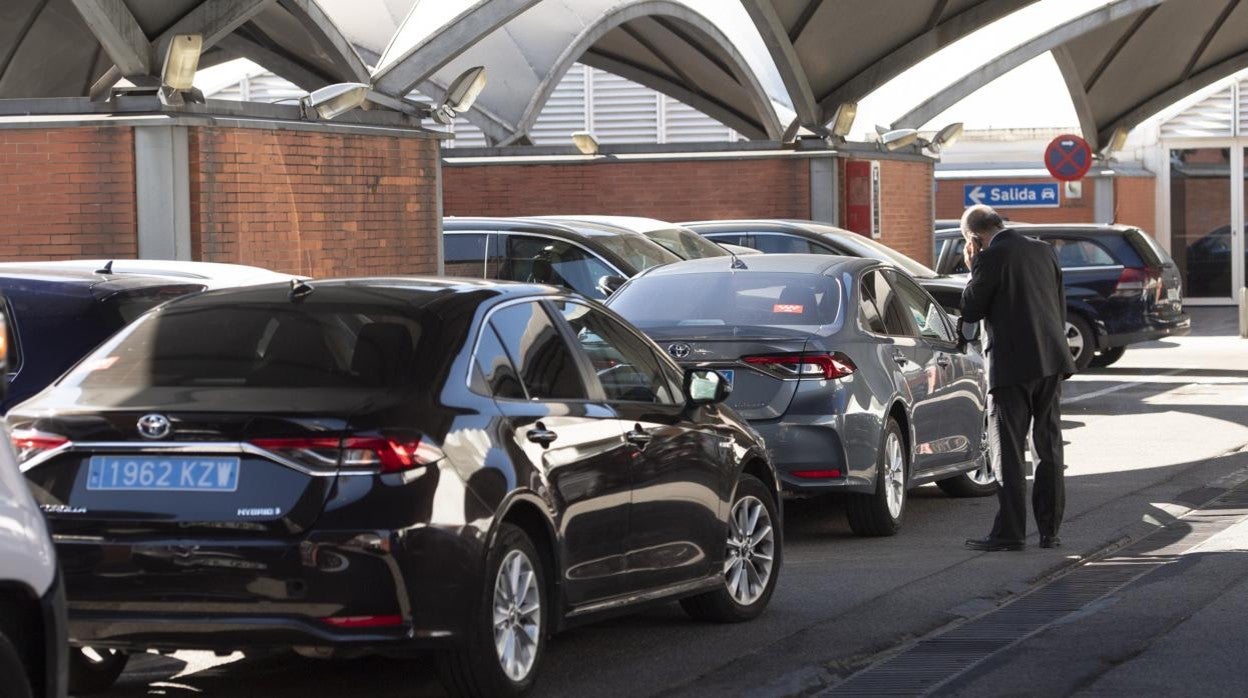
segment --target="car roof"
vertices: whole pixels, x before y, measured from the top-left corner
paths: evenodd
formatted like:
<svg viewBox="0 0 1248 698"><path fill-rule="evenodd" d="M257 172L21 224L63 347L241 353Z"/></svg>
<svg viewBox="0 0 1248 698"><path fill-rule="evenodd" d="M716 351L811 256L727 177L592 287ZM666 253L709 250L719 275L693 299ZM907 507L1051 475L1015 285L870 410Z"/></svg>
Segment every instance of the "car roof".
<svg viewBox="0 0 1248 698"><path fill-rule="evenodd" d="M554 217L447 217L443 220L446 231L463 231L476 230L484 225L487 229L542 232L572 239L579 239L608 236L629 235L640 235L627 229L614 225Z"/></svg>
<svg viewBox="0 0 1248 698"><path fill-rule="evenodd" d="M577 222L609 226L641 234L657 230L665 230L681 227L676 224L652 218L629 216L603 215L577 215L545 215L536 217L545 220L556 220L571 224Z"/></svg>
<svg viewBox="0 0 1248 698"><path fill-rule="evenodd" d="M827 274L837 270L854 271L860 268L886 265L873 259L832 255L798 254L749 255L743 259L725 256L689 260L653 267L642 274L647 277L731 271L735 273L770 272L780 272L804 274ZM735 268L733 264L744 264Z"/></svg>
<svg viewBox="0 0 1248 698"><path fill-rule="evenodd" d="M1118 224L1068 223L1034 224L1022 223L1008 224L1008 227L1029 234L1049 232L1061 232L1096 235L1118 235L1131 230L1137 230L1137 226Z"/></svg>
<svg viewBox="0 0 1248 698"><path fill-rule="evenodd" d="M725 231L769 229L773 231L781 231L819 235L827 234L832 235L860 235L851 231L825 223L814 221L794 219L729 219L725 220L710 220L682 222L677 225L693 228L703 227L708 228L714 228Z"/></svg>
<svg viewBox="0 0 1248 698"><path fill-rule="evenodd" d="M108 267L114 276L138 274L164 277L186 283L200 283L210 288L280 282L287 282L293 278L309 278L275 271L259 267L238 264L174 260L130 259L79 259L42 262L37 265L49 269L80 270L97 277L96 271Z"/></svg>
<svg viewBox="0 0 1248 698"><path fill-rule="evenodd" d="M369 289L430 292L443 296L486 290L492 291L495 296L514 298L534 296L576 295L566 289L546 285L470 278L419 276L395 276L391 277L357 277L307 280L302 285L312 288L313 294L318 290L343 289ZM289 299L291 284L287 282L217 289L176 301L180 305L191 303L214 303L223 298L259 301L275 301Z"/></svg>
<svg viewBox="0 0 1248 698"><path fill-rule="evenodd" d="M60 264L56 262L10 262L0 264L0 279L16 279L39 282L60 287L73 287L107 293L137 289L170 286L189 285L206 287L202 281L151 274L101 274L92 269Z"/></svg>

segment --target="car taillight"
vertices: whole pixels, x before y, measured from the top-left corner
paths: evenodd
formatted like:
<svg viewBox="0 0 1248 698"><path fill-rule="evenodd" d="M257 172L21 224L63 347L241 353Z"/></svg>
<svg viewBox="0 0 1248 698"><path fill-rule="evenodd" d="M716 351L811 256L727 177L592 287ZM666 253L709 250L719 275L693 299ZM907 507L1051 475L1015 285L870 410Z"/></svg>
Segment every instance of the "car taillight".
<svg viewBox="0 0 1248 698"><path fill-rule="evenodd" d="M809 377L830 380L848 376L856 371L856 366L848 356L840 352L824 353L795 352L789 353L744 356L741 360L748 364L765 368L785 377Z"/></svg>
<svg viewBox="0 0 1248 698"><path fill-rule="evenodd" d="M1139 268L1124 268L1119 277L1112 296L1123 298L1146 297L1149 291L1153 291L1156 297L1160 297L1162 283L1160 273L1156 271Z"/></svg>
<svg viewBox="0 0 1248 698"><path fill-rule="evenodd" d="M444 456L439 449L418 439L407 439L375 435L350 436L343 438L325 437L262 438L250 440L251 444L274 454L317 469L330 469L340 466L346 469L375 469L382 473L406 471L435 462Z"/></svg>
<svg viewBox="0 0 1248 698"><path fill-rule="evenodd" d="M63 436L36 430L20 429L11 431L11 439L19 464L24 463L40 455L66 446L70 444L69 439Z"/></svg>

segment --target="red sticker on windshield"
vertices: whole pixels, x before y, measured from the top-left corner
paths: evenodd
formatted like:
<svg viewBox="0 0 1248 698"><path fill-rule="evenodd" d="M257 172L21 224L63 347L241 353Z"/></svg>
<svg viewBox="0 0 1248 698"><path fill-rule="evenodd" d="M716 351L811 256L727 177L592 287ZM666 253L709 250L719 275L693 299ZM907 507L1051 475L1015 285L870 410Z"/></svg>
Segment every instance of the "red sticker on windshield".
<svg viewBox="0 0 1248 698"><path fill-rule="evenodd" d="M802 314L804 311L804 306L799 304L773 304L773 313Z"/></svg>

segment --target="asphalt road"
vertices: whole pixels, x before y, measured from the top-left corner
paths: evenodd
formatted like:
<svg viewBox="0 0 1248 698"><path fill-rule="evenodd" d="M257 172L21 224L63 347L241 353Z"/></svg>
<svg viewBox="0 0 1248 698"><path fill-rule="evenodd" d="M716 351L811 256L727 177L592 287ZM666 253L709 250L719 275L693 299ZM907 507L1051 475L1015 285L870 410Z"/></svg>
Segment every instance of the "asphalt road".
<svg viewBox="0 0 1248 698"><path fill-rule="evenodd" d="M746 625L724 626L693 623L673 604L558 635L548 649L536 693L543 696L782 695L820 692L913 639L987 611L1079 562L1082 556L1139 539L1248 478L1248 341L1235 338L1232 311L1195 309L1194 335L1131 348L1117 366L1076 376L1066 385L1064 427L1067 444L1067 516L1062 549L986 554L964 550L962 540L986 533L995 509L995 499L954 500L930 486L912 492L902 533L890 539L857 539L850 533L840 506L832 499L790 502L786 512L786 559L772 604L764 617ZM956 690L971 696L1010 693L1060 694L1086 690L1096 694L1151 693L1169 676L1164 668L1182 660L1201 668L1245 649L1241 628L1227 614L1243 615L1248 584L1248 556L1210 553L1198 564L1173 567L1133 600L1091 625L1063 625L1072 636L1053 635L1026 666L1033 683L1013 683L1012 663L1028 652L987 663ZM215 657L209 653L183 652L170 656L146 655L135 658L111 696L264 696L268 698L347 695L442 696L428 662L370 658L348 661L316 661L287 654ZM1082 664L1081 683L1044 683L1067 654L1098 646L1098 637L1145 628L1151 643L1104 643L1105 654ZM1230 528L1220 553L1242 550L1248 527ZM1213 674L1195 674L1182 686L1185 693L1199 689L1202 678L1220 687ZM1204 656L1195 643L1202 639L1218 645ZM1149 618L1129 615L1128 609L1151 609ZM1201 576L1188 594L1187 575ZM1217 642L1218 635L1236 638L1233 643ZM1184 603L1167 603L1176 594Z"/></svg>

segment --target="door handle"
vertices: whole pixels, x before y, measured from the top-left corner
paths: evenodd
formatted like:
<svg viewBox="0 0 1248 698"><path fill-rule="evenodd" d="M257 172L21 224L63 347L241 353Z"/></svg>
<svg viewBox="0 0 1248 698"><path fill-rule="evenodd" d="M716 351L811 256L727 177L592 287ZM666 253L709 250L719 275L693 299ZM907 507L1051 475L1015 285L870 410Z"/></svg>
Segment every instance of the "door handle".
<svg viewBox="0 0 1248 698"><path fill-rule="evenodd" d="M943 368L948 368L951 362L948 356L943 354L938 357L936 362L939 367Z"/></svg>
<svg viewBox="0 0 1248 698"><path fill-rule="evenodd" d="M904 354L899 351L894 351L893 356L893 360L900 366L904 367L908 360Z"/></svg>
<svg viewBox="0 0 1248 698"><path fill-rule="evenodd" d="M635 445L644 447L653 440L653 436L644 430L639 424L635 424L634 428L625 434L626 440Z"/></svg>
<svg viewBox="0 0 1248 698"><path fill-rule="evenodd" d="M542 422L537 422L534 428L529 430L526 434L527 439L531 442L540 444L545 447L548 446L557 439L557 435L554 431L548 430Z"/></svg>

